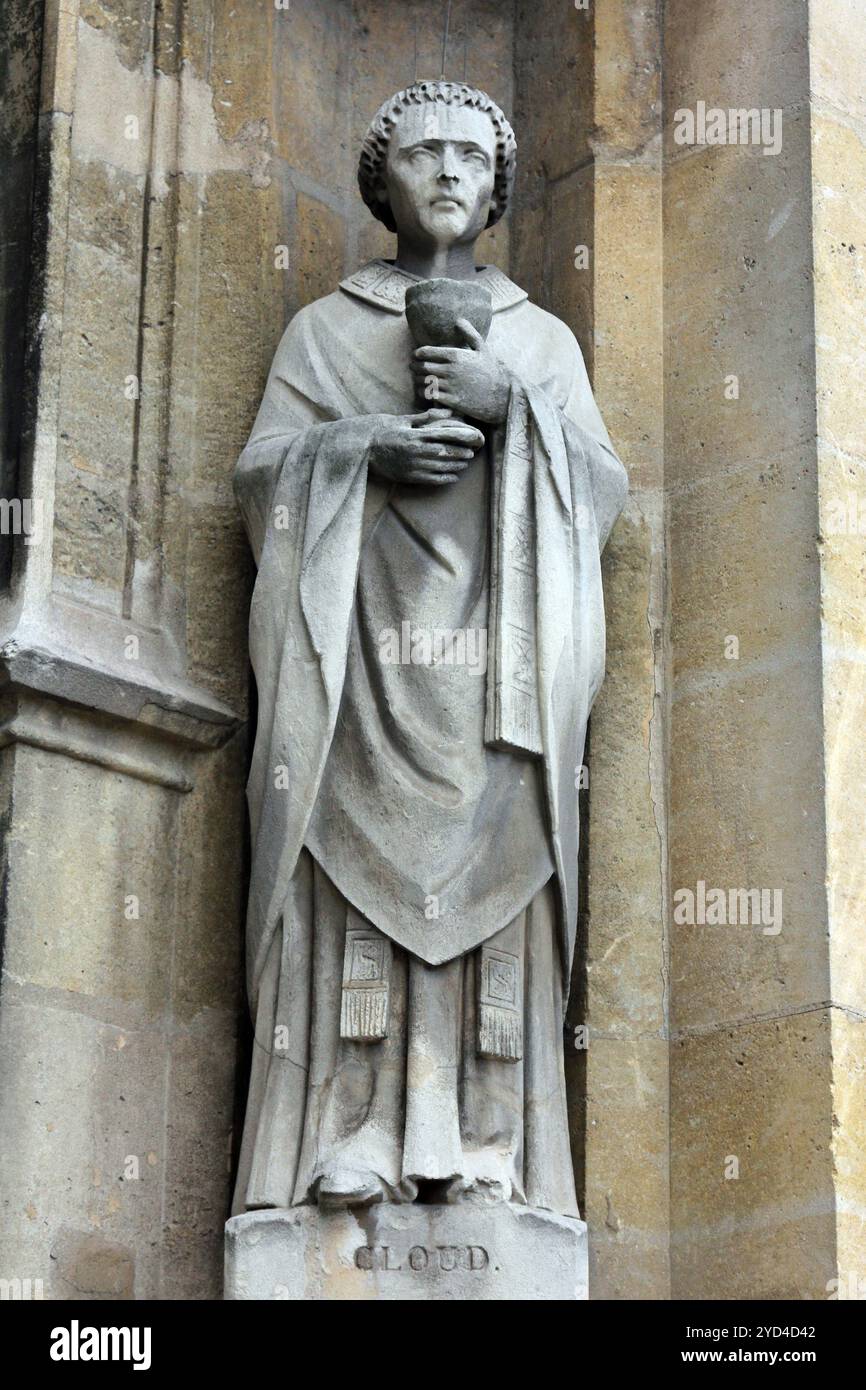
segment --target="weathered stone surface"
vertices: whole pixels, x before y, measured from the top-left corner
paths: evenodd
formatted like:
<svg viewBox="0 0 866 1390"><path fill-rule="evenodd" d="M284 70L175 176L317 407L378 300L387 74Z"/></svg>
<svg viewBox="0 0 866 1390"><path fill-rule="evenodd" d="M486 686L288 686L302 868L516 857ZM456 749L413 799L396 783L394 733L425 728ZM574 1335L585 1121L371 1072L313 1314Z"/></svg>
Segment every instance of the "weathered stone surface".
<svg viewBox="0 0 866 1390"><path fill-rule="evenodd" d="M661 103L661 33L655 6L650 3L635 3L631 0L606 0L605 4L593 7L595 63L594 82L594 149L604 148L611 152L637 154L660 143ZM628 216L624 210L622 223L628 226ZM651 244L655 249L658 243L655 238Z"/></svg>
<svg viewBox="0 0 866 1390"><path fill-rule="evenodd" d="M660 166L632 162L627 165L597 162L594 168L595 259L594 264L594 372L609 429L627 465L632 489L661 488L664 435L663 392L663 353L662 194Z"/></svg>
<svg viewBox="0 0 866 1390"><path fill-rule="evenodd" d="M814 447L780 448L767 460L703 476L670 492L670 520L677 536L688 537L688 545L673 547L670 578L675 599L672 627L673 677L695 689L698 682L719 686L751 668L785 660L798 646L807 648L818 640L820 571L818 554L817 471Z"/></svg>
<svg viewBox="0 0 866 1390"><path fill-rule="evenodd" d="M712 1024L817 1005L829 999L823 847L822 758L820 743L812 736L821 721L816 652L805 651L685 692L675 700L672 715L673 748L690 750L690 776L682 768L673 779L671 791L671 890L676 906L681 890L697 894L699 880L708 889L765 890L770 913L779 902L782 922L742 920L700 924L673 920L671 934L673 1016L677 1027Z"/></svg>
<svg viewBox="0 0 866 1390"><path fill-rule="evenodd" d="M679 1298L826 1298L828 1282L835 1274L835 1205L831 1091L831 1021L828 1009L714 1028L677 1039L673 1047L671 1076L672 1292Z"/></svg>
<svg viewBox="0 0 866 1390"><path fill-rule="evenodd" d="M591 1299L666 1298L669 1278L669 1163L668 1042L661 1028L656 1036L610 1037L590 1024L587 1053L586 1112L580 1117L585 1126L587 1149L585 1215L589 1234L589 1295ZM635 950L645 953L643 942Z"/></svg>
<svg viewBox="0 0 866 1390"><path fill-rule="evenodd" d="M833 1072L832 1090L839 1298L862 1298L866 1289L866 1198L864 1191L864 1069L866 1065L866 955L863 948L863 906L866 895L866 858L863 853L863 827L866 822L866 780L863 730L866 713L866 577L863 542L866 535L866 444L861 391L856 390L866 352L866 276L864 272L866 143L864 85L856 64L866 39L866 14L849 0L829 0L826 5L811 4L809 33L813 102L811 144L815 252L816 398L821 536L822 706L825 752L826 869L831 991Z"/></svg>
<svg viewBox="0 0 866 1390"><path fill-rule="evenodd" d="M333 290L334 285L342 279L345 267L345 224L342 217L324 204L300 192L297 199L295 234L296 290L299 303L307 304Z"/></svg>
<svg viewBox="0 0 866 1390"><path fill-rule="evenodd" d="M589 1021L592 1030L621 1038L665 1032L667 1008L663 933L659 930L665 894L660 849L666 811L656 798L664 795L663 783L649 779L648 770L657 753L653 742L661 737L652 663L653 635L647 617L652 614L660 632L662 601L653 536L662 534L662 515L641 514L659 504L653 493L633 496L612 537L606 568L609 622L606 682L593 714L588 771L589 830L588 881L590 920L586 950Z"/></svg>
<svg viewBox="0 0 866 1390"><path fill-rule="evenodd" d="M0 338L4 346L3 370L0 376L0 497L11 497L15 493L23 419L27 305L27 295L32 252L31 235L32 209L36 157L41 33L41 6L34 0L11 0L5 11L0 42L0 71L3 75L4 97L0 114L0 145L4 154L0 170ZM0 583L6 584L11 564L11 544L6 536L0 538Z"/></svg>
<svg viewBox="0 0 866 1390"><path fill-rule="evenodd" d="M784 449L809 442L814 433L814 390L809 385L814 349L808 163L808 120L801 112L786 119L782 152L766 158L760 148L733 146L694 150L666 170L665 214L666 264L677 246L676 273L668 274L665 287L666 379L676 405L666 415L666 484L675 486L747 462L768 464Z"/></svg>
<svg viewBox="0 0 866 1390"><path fill-rule="evenodd" d="M861 375L866 331L863 324L866 305L866 130L815 110L811 119L811 155L814 189L816 357L818 426L822 438L841 451L863 460L866 456L866 426L858 382Z"/></svg>
<svg viewBox="0 0 866 1390"><path fill-rule="evenodd" d="M837 113L857 119L866 117L866 93L862 79L862 54L866 16L858 0L810 0L809 51L809 76L811 89L819 104L834 107Z"/></svg>
<svg viewBox="0 0 866 1390"><path fill-rule="evenodd" d="M229 1299L290 1300L463 1301L576 1300L586 1298L586 1227L581 1222L515 1204L463 1204L445 1206L388 1204L336 1213L305 1207L284 1211L259 1211L232 1218L226 1226L225 1296Z"/></svg>
<svg viewBox="0 0 866 1390"><path fill-rule="evenodd" d="M709 107L738 108L795 108L807 94L809 81L808 56L808 0L764 0L758 5L749 0L709 0L697 7L689 0L666 0L664 93L666 138L670 155L680 152L671 142L672 116L677 108L693 108L700 99Z"/></svg>
<svg viewBox="0 0 866 1390"><path fill-rule="evenodd" d="M505 276L477 266L474 244L489 219L507 210L515 135L483 97L440 83L395 96L387 159L378 115L361 157L362 192L372 211L398 225L399 262L366 266L295 318L277 350L254 431L236 469L236 491L259 567L251 614L251 655L259 687L258 729L248 790L255 834L247 930L250 986L258 1038L235 1209L280 1208L307 1200L326 1207L364 1205L375 1193L387 1202L517 1195L566 1216L577 1216L565 1120L559 956L571 961L577 907L573 748L580 748L604 648L599 554L626 495L626 474L610 448L570 337ZM421 613L439 629L452 612L472 612L492 641L484 670L442 681L438 666L409 680L384 668L418 661L383 654L382 631L406 632ZM549 459L560 459L576 498L575 527L591 527L591 554L563 534L560 491L551 491ZM431 370L443 379L441 397L456 417L415 427L416 393ZM537 651L576 648L580 623L583 659L560 698ZM429 542L394 569L405 529L400 508L387 505L395 483ZM478 449L485 440L465 419L507 426L488 436L502 496L491 501ZM312 1009L292 1008L287 1049L297 1073L267 1040L289 997L312 1000ZM544 749L550 762L550 816L540 813L545 791L531 755ZM410 359L411 341L452 357L430 368ZM356 523L356 497L379 519L366 538ZM534 694L518 709L524 663L537 670ZM284 680L287 631L299 645L291 683ZM558 872L565 909L551 918L551 871ZM305 645L307 631L326 673L324 692ZM360 1108L355 1070L365 1073L371 1099ZM428 484L439 459L445 488L435 498ZM516 665L513 629L532 634ZM456 326L467 320L475 351L464 350ZM270 773L275 756L286 760L286 782ZM317 480L343 476L350 486L338 492ZM477 1004L463 977L472 969L479 981ZM442 797L442 766L458 795ZM463 159L469 141L487 157ZM435 307L419 278L438 288ZM527 547L520 573L510 557ZM474 1044L453 1049L471 1028ZM429 762L430 737L443 749Z"/></svg>
<svg viewBox="0 0 866 1390"><path fill-rule="evenodd" d="M585 167L553 183L548 192L544 207L537 215L544 225L533 234L531 224L522 228L521 237L531 237L530 249L537 264L537 275L543 304L568 323L581 346L588 372L594 380L595 349L594 310L596 222L594 169ZM530 275L536 266L528 266Z"/></svg>
<svg viewBox="0 0 866 1390"><path fill-rule="evenodd" d="M653 8L615 4L568 16L556 5L517 9L517 109L524 116L513 266L541 303L566 319L581 344L601 409L629 470L632 492L606 552L607 677L593 713L589 753L589 789L581 792L588 822L583 831L587 886L584 957L569 1011L567 1060L574 1149L590 1226L591 1293L596 1299L668 1296L667 1078L666 751L665 541L662 484L663 417L662 256L659 78L661 35ZM574 62L573 72L537 107L538 84ZM589 1026L589 1053L572 1050L572 1027ZM639 1115L631 1082L633 1065L641 1077ZM630 1057L625 1078L614 1077L615 1058ZM576 249L588 248L588 268L575 267ZM617 1140L626 1126L634 1141L627 1147Z"/></svg>
<svg viewBox="0 0 866 1390"><path fill-rule="evenodd" d="M855 1091L862 1064L862 1030L838 1006L863 1008L856 922L861 919L862 761L853 728L862 725L862 546L831 526L832 503L850 491L856 517L863 432L851 385L861 347L862 148L855 114L862 96L841 49L853 50L861 22L847 3L688 4L671 0L665 14L666 186L666 473L670 491L672 687L671 750L671 889L769 887L783 895L781 931L757 923L671 925L673 1051L671 1097L672 1288L678 1297L827 1298L843 1262L850 1273L863 1228L853 1160L861 1125ZM781 150L770 157L759 146L692 149L673 143L674 115L701 100L711 107L783 110Z"/></svg>
<svg viewBox="0 0 866 1390"><path fill-rule="evenodd" d="M14 1274L43 1280L46 1297L215 1296L219 1291L221 1235L228 1196L240 952L239 853L242 822L233 827L234 854L226 851L227 825L212 812L227 799L243 761L229 751L213 758L211 771L192 797L66 756L19 745L3 754L15 818L6 849L6 951L0 1027L3 1063L3 1250ZM55 1243L62 1228L71 1234L56 1259Z"/></svg>
<svg viewBox="0 0 866 1390"><path fill-rule="evenodd" d="M588 11L552 3L538 4L520 0L515 11L516 90L515 97L515 125L523 132L524 186L531 190L538 180L556 179L575 169L589 154L594 113L591 81L581 81L592 72L593 24Z"/></svg>

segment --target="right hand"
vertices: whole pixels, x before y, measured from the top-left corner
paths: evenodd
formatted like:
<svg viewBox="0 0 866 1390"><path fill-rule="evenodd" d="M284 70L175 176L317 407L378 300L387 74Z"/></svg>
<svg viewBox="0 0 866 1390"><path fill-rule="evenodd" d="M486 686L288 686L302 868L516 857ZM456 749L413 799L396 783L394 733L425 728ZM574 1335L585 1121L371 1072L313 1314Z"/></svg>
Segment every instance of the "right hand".
<svg viewBox="0 0 866 1390"><path fill-rule="evenodd" d="M449 409L438 407L415 414L402 416L380 415L371 443L370 467L380 477L394 482L427 485L439 485L456 482L484 443L484 436L481 430L453 416Z"/></svg>

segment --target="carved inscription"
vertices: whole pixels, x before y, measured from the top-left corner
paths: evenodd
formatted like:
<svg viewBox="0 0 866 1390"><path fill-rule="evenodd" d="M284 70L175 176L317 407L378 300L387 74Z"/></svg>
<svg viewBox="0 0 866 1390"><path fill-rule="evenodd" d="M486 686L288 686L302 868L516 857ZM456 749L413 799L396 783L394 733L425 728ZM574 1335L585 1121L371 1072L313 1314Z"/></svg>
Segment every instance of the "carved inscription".
<svg viewBox="0 0 866 1390"><path fill-rule="evenodd" d="M476 1245L461 1246L441 1245L430 1248L420 1245L412 1246L403 1258L390 1247L382 1246L361 1246L356 1249L354 1257L355 1266L360 1270L373 1271L395 1271L407 1269L414 1272L439 1271L445 1273L459 1271L478 1272L488 1267L490 1258L486 1248Z"/></svg>

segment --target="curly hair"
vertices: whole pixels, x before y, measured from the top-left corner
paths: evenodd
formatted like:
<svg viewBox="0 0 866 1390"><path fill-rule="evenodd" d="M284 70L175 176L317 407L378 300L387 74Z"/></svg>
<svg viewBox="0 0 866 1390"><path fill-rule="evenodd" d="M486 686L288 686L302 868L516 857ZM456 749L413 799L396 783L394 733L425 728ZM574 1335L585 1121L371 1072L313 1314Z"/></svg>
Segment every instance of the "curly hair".
<svg viewBox="0 0 866 1390"><path fill-rule="evenodd" d="M381 106L372 121L363 142L358 167L358 182L362 198L372 213L391 231L397 231L389 201L381 202L376 195L382 183L389 142L397 118L409 107L431 102L454 106L467 106L486 113L492 122L496 137L496 153L494 195L487 226L493 226L506 212L511 198L516 166L516 140L511 126L500 107L485 92L462 83L440 80L422 80L398 92Z"/></svg>

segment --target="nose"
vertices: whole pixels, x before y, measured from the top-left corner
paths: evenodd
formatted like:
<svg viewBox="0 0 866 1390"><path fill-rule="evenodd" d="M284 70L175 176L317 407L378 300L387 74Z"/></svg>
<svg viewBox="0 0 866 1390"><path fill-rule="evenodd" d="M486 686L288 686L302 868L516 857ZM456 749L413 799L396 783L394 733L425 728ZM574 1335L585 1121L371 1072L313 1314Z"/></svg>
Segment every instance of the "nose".
<svg viewBox="0 0 866 1390"><path fill-rule="evenodd" d="M438 177L442 181L455 182L459 179L460 173L459 164L455 152L451 146L446 144L443 150L442 157L442 161Z"/></svg>

